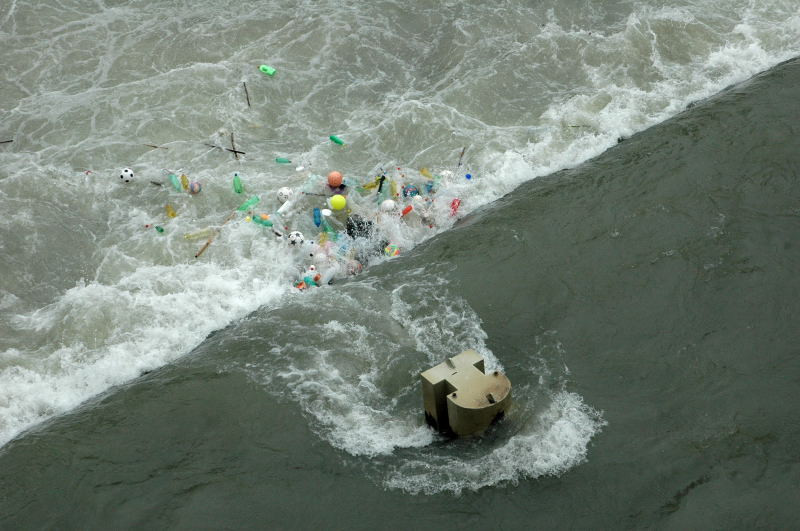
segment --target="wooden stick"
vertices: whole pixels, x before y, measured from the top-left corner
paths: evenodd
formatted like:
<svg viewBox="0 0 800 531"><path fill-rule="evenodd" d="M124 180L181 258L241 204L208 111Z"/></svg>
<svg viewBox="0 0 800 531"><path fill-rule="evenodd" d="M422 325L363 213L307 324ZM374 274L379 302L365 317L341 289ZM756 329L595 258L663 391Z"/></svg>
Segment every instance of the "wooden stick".
<svg viewBox="0 0 800 531"><path fill-rule="evenodd" d="M243 82L243 85L246 96L248 107L249 109L251 106L251 104L248 91L246 84L246 82Z"/></svg>
<svg viewBox="0 0 800 531"><path fill-rule="evenodd" d="M235 158L238 160L239 158L238 151L236 151L236 147L234 141L234 134L232 131L230 137L232 150L231 150L234 154Z"/></svg>
<svg viewBox="0 0 800 531"><path fill-rule="evenodd" d="M220 227L215 234L211 236L195 255L195 258L199 258L203 253L210 245L213 241L219 234L221 227L231 220L236 215L237 209L230 214L224 221Z"/></svg>
<svg viewBox="0 0 800 531"><path fill-rule="evenodd" d="M168 149L168 147L156 146L158 145L150 144L142 144L145 146L158 149Z"/></svg>
<svg viewBox="0 0 800 531"><path fill-rule="evenodd" d="M466 145L465 147L463 147L461 152L457 166L455 171L457 172L459 168L460 168L462 164L462 160L466 149Z"/></svg>
<svg viewBox="0 0 800 531"><path fill-rule="evenodd" d="M13 142L13 140L7 140L3 141L0 141L0 144L4 144Z"/></svg>

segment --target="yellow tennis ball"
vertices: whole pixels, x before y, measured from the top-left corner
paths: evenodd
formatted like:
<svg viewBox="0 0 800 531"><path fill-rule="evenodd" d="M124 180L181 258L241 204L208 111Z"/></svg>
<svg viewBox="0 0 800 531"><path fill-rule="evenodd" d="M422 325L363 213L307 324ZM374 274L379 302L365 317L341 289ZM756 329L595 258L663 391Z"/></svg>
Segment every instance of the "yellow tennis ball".
<svg viewBox="0 0 800 531"><path fill-rule="evenodd" d="M346 198L340 194L336 194L330 198L330 204L333 209L338 210L342 210L346 205Z"/></svg>

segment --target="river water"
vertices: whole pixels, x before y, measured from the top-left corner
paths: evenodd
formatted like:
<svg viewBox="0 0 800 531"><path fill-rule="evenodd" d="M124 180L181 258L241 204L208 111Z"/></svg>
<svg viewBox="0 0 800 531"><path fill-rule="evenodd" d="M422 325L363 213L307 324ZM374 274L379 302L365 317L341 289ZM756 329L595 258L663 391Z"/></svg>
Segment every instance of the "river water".
<svg viewBox="0 0 800 531"><path fill-rule="evenodd" d="M0 175L0 529L249 528L788 528L797 520L798 450L800 205L797 103L800 93L800 11L794 2L694 1L441 3L341 5L333 2L175 3L71 1L44 4L17 0L0 8L1 101ZM299 257L273 235L238 215L221 224L248 195L258 194L267 213L278 207L274 192L283 185L300 189L309 172L342 171L350 183L366 183L382 172L413 180L425 166L444 178L431 198L431 226L399 220L387 230L400 255L375 259L361 273L309 291L294 290ZM432 433L423 422L418 373L467 348L474 348L512 380L515 403L507 417L481 438L451 441ZM194 196L171 189L166 174L185 173L204 187ZM201 257L194 257L203 242L183 236L208 225L220 232ZM237 171L248 193L237 196L230 185ZM136 173L130 184L118 179L126 166ZM277 68L271 78L258 71L260 63Z"/></svg>

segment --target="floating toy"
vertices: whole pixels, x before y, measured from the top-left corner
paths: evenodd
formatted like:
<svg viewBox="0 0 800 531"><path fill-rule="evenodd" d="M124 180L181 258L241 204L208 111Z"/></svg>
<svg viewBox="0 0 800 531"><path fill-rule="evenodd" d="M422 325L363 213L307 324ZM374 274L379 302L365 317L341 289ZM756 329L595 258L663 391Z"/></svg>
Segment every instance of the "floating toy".
<svg viewBox="0 0 800 531"><path fill-rule="evenodd" d="M387 245L384 249L384 254L387 256L395 256L399 255L400 251L399 245L391 244Z"/></svg>
<svg viewBox="0 0 800 531"><path fill-rule="evenodd" d="M461 202L460 198L456 198L452 200L450 207L451 212L450 213L451 216L455 216L460 206Z"/></svg>
<svg viewBox="0 0 800 531"><path fill-rule="evenodd" d="M281 157L277 157L275 160L276 163L283 164L291 164L291 160L287 158Z"/></svg>
<svg viewBox="0 0 800 531"><path fill-rule="evenodd" d="M293 195L293 190L287 187L283 187L278 190L277 194L277 198L279 202L283 204L289 200Z"/></svg>
<svg viewBox="0 0 800 531"><path fill-rule="evenodd" d="M243 186L240 177L238 173L234 173L233 182L233 188L235 192L235 193L240 194L243 192Z"/></svg>
<svg viewBox="0 0 800 531"><path fill-rule="evenodd" d="M344 145L344 141L335 135L330 135L329 138L331 141L338 145Z"/></svg>
<svg viewBox="0 0 800 531"><path fill-rule="evenodd" d="M200 192L202 189L201 183L197 181L191 181L193 182L189 183L188 190L189 194L194 195Z"/></svg>
<svg viewBox="0 0 800 531"><path fill-rule="evenodd" d="M176 174L169 174L169 179L172 185L175 190L180 192L182 188L179 180Z"/></svg>
<svg viewBox="0 0 800 531"><path fill-rule="evenodd" d="M123 182L127 183L131 182L134 178L134 172L129 168L124 168L121 172L119 177Z"/></svg>
<svg viewBox="0 0 800 531"><path fill-rule="evenodd" d="M472 179L472 175L470 174L466 174L465 177L467 180L471 180Z"/></svg>
<svg viewBox="0 0 800 531"><path fill-rule="evenodd" d="M304 243L304 237L302 233L298 231L294 231L289 233L287 237L289 244L294 245L299 245Z"/></svg>
<svg viewBox="0 0 800 531"><path fill-rule="evenodd" d="M343 195L337 194L330 198L329 202L331 207L335 210L340 210L344 209L347 203L346 199Z"/></svg>
<svg viewBox="0 0 800 531"><path fill-rule="evenodd" d="M184 190L188 190L189 186L189 181L188 177L184 174L181 174L180 179L181 185Z"/></svg>
<svg viewBox="0 0 800 531"><path fill-rule="evenodd" d="M166 204L165 207L166 213L169 218L174 218L177 216L177 212L174 209L170 204Z"/></svg>
<svg viewBox="0 0 800 531"><path fill-rule="evenodd" d="M276 69L267 65L261 65L259 66L259 70L266 75L270 76L274 76L275 72L276 74Z"/></svg>
<svg viewBox="0 0 800 531"><path fill-rule="evenodd" d="M411 184L403 187L402 192L403 197L413 197L419 195L420 192L418 186Z"/></svg>
<svg viewBox="0 0 800 531"><path fill-rule="evenodd" d="M328 174L327 179L328 185L333 188L341 186L343 181L343 177L340 171L332 171Z"/></svg>

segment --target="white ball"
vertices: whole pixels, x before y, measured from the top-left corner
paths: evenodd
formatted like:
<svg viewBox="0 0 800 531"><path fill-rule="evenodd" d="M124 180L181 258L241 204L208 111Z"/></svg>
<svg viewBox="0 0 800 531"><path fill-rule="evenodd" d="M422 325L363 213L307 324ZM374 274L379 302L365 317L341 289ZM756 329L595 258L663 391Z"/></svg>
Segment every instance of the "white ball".
<svg viewBox="0 0 800 531"><path fill-rule="evenodd" d="M302 233L298 231L294 231L288 234L288 242L292 245L301 245L304 241L304 237Z"/></svg>
<svg viewBox="0 0 800 531"><path fill-rule="evenodd" d="M277 194L277 198L280 203L284 203L290 199L293 195L293 190L288 187L283 187L278 190Z"/></svg>
<svg viewBox="0 0 800 531"><path fill-rule="evenodd" d="M394 210L396 206L395 200L387 199L381 203L380 207L383 212L390 212Z"/></svg>
<svg viewBox="0 0 800 531"><path fill-rule="evenodd" d="M119 176L122 181L126 183L127 183L131 182L134 178L134 172L129 168L124 168L121 172Z"/></svg>

